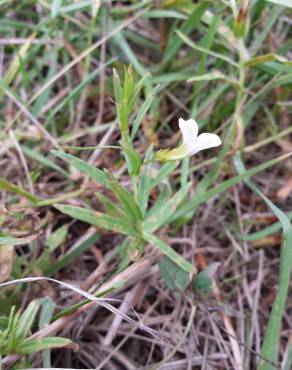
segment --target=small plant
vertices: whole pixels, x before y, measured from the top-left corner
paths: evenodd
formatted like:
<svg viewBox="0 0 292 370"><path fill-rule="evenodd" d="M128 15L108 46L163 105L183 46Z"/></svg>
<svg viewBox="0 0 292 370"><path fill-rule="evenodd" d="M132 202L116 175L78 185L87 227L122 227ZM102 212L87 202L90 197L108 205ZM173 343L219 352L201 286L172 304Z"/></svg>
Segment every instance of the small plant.
<svg viewBox="0 0 292 370"><path fill-rule="evenodd" d="M15 306L12 307L8 318L2 318L0 332L0 356L8 355L12 354L27 355L34 352L38 352L46 349L61 348L70 348L76 350L79 346L70 340L65 338L59 337L29 338L31 334L32 328L40 305L38 301L35 300L30 302L26 309L22 313L15 310Z"/></svg>
<svg viewBox="0 0 292 370"><path fill-rule="evenodd" d="M142 166L142 159L133 146L134 137L138 132L143 116L138 112L134 121L131 132L129 123L133 115L134 104L146 77L135 83L131 67L125 70L123 86L116 71L114 69L114 86L119 126L121 135L120 148L124 155L132 185L131 189L125 188L111 172L106 169L102 170L96 168L87 163L83 163L75 157L60 150L53 150L54 154L68 162L80 170L89 174L102 185L113 193L119 204L114 203L104 195L96 194L105 209L105 213L97 212L93 210L64 204L54 204L58 210L72 217L105 229L126 235L126 239L123 244L123 256L122 266L126 267L131 260L139 258L143 253L144 245L148 242L158 247L160 251L182 269L190 273L194 273L195 269L190 262L180 255L165 242L156 235L157 231L178 217L179 208L186 202L191 183L187 182L176 192L162 192L160 198L152 207L149 198L151 191L155 186L159 186L163 181L177 166L178 162L167 163L159 169L155 179L151 178L153 161L167 162L185 158L202 150L220 145L222 141L216 134L204 133L198 136L198 124L193 120L187 120L179 119L179 125L183 138L183 143L176 149L170 149L161 150L154 154L151 146L148 150Z"/></svg>

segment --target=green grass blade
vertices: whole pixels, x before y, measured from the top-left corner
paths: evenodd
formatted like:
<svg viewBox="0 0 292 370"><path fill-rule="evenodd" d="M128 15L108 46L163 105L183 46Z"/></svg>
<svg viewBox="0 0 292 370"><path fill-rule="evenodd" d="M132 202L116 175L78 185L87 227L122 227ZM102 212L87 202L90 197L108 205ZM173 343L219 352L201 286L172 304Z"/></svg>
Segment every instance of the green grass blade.
<svg viewBox="0 0 292 370"><path fill-rule="evenodd" d="M182 33L188 35L196 28L202 17L209 5L208 1L201 1L195 8L188 18L183 24L180 29ZM179 49L183 43L182 40L175 35L171 34L169 37L168 43L165 51L163 60L161 65L164 65L172 61Z"/></svg>
<svg viewBox="0 0 292 370"><path fill-rule="evenodd" d="M246 235L238 235L238 238L242 240L249 241L253 241L264 238L275 233L281 229L281 224L280 222L276 222L271 225L267 227L262 230ZM292 212L288 212L286 215L286 216L291 222L292 218Z"/></svg>
<svg viewBox="0 0 292 370"><path fill-rule="evenodd" d="M283 240L281 250L279 280L279 288L271 310L265 335L264 336L261 352L262 356L272 361L277 362L278 352L277 354L282 320L284 314L286 301L287 299L292 268L292 226L287 216L266 197L249 179L245 179L245 183L249 186L252 191L263 199L268 206L279 220L282 226L283 232ZM234 163L239 173L244 173L245 169L241 159L239 155L234 157ZM272 365L262 360L261 361L258 370L269 370L274 369Z"/></svg>
<svg viewBox="0 0 292 370"><path fill-rule="evenodd" d="M232 187L242 181L247 179L252 176L270 167L271 167L288 158L292 155L292 153L287 153L277 158L273 159L244 172L243 174L236 176L230 179L224 181L219 185L203 193L198 196L194 195L194 196L187 205L181 208L176 214L176 219L183 216L189 212L191 212L194 208Z"/></svg>

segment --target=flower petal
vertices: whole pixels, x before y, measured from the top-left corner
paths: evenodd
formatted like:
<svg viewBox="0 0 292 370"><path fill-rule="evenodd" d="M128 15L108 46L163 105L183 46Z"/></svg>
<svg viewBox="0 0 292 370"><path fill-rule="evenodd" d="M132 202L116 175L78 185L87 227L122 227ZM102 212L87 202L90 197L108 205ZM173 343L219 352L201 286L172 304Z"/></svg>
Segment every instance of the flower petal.
<svg viewBox="0 0 292 370"><path fill-rule="evenodd" d="M182 133L183 141L183 142L186 146L189 152L190 152L193 146L197 139L198 133L198 126L195 120L192 119L186 120L179 118L179 127Z"/></svg>
<svg viewBox="0 0 292 370"><path fill-rule="evenodd" d="M191 148L191 152L190 155L196 154L197 153L202 150L214 147L221 145L221 140L218 135L210 133L203 133L199 135L195 143L194 142Z"/></svg>

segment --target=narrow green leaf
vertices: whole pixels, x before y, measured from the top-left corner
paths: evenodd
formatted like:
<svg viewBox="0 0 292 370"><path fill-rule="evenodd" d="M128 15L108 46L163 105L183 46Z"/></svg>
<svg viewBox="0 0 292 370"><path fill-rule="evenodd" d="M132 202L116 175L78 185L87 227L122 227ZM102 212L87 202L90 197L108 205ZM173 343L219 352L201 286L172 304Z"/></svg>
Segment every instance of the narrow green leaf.
<svg viewBox="0 0 292 370"><path fill-rule="evenodd" d="M252 241L264 238L275 233L280 230L282 225L281 224L280 222L276 222L271 225L267 227L262 230L246 235L238 235L238 238L242 240L248 241ZM292 211L286 214L286 216L291 222L292 218Z"/></svg>
<svg viewBox="0 0 292 370"><path fill-rule="evenodd" d="M144 172L140 178L140 181L138 187L138 199L139 207L144 218L148 204L149 194L150 194L151 168L151 161L153 158L153 148L154 147L150 146L147 151L145 156L145 160L146 164L143 167Z"/></svg>
<svg viewBox="0 0 292 370"><path fill-rule="evenodd" d="M25 310L21 315L17 324L17 328L15 334L15 338L16 336L17 340L22 340L26 338L31 330L32 326L38 310L39 308L39 302L34 300L35 301L31 301Z"/></svg>
<svg viewBox="0 0 292 370"><path fill-rule="evenodd" d="M85 161L78 158L73 155L64 152L60 150L51 150L51 153L56 156L64 160L70 164L70 165L89 176L100 184L106 187L110 186L109 185L106 176L103 171L90 164Z"/></svg>
<svg viewBox="0 0 292 370"><path fill-rule="evenodd" d="M127 235L136 236L137 234L134 226L126 219L119 218L104 214L93 210L70 205L60 204L56 204L53 206L61 212L70 216L75 219L88 223L95 226L115 232Z"/></svg>
<svg viewBox="0 0 292 370"><path fill-rule="evenodd" d="M184 270L188 272L194 273L195 271L195 267L188 261L183 257L180 255L166 243L154 235L145 232L144 235L144 239L150 243L153 244L158 247L160 251L177 265Z"/></svg>
<svg viewBox="0 0 292 370"><path fill-rule="evenodd" d="M141 124L144 117L151 105L153 101L155 92L157 91L158 85L157 88L153 89L146 99L143 103L139 110L137 115L133 123L133 125L130 138L131 142L133 141L139 129Z"/></svg>
<svg viewBox="0 0 292 370"><path fill-rule="evenodd" d="M138 176L140 171L141 165L141 159L139 155L135 150L130 144L122 144L122 146L124 150L127 162L128 170L130 175L133 176Z"/></svg>
<svg viewBox="0 0 292 370"><path fill-rule="evenodd" d="M26 57L29 49L36 35L34 32L25 42L21 47L19 51L14 59L3 77L2 81L5 86L9 86L14 79L22 62ZM3 96L4 92L1 88L0 91L0 100Z"/></svg>
<svg viewBox="0 0 292 370"><path fill-rule="evenodd" d="M47 264L42 273L46 276L50 276L75 261L78 257L92 246L99 240L100 236L96 231L90 229L80 238L67 250L65 254L59 256L57 260L52 264Z"/></svg>
<svg viewBox="0 0 292 370"><path fill-rule="evenodd" d="M283 63L292 66L292 61L290 61L286 58L280 55L270 53L268 54L262 55L251 59L244 64L248 67L253 66L254 66L267 63L267 62L276 61L280 63Z"/></svg>
<svg viewBox="0 0 292 370"><path fill-rule="evenodd" d="M58 337L45 337L47 338L33 339L29 339L23 342L19 345L17 347L16 351L20 354L28 354L41 351L46 349L61 348L67 348L71 349L76 350L78 349L78 345L74 343L69 339Z"/></svg>

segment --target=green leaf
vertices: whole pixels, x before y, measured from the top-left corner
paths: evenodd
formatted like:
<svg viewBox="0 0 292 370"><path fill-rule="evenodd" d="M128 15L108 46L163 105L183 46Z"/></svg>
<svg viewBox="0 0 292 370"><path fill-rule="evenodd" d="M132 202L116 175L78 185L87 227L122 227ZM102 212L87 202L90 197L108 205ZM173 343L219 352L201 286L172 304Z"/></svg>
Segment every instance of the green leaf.
<svg viewBox="0 0 292 370"><path fill-rule="evenodd" d="M138 205L137 204L132 194L127 191L124 187L122 187L115 177L108 171L104 169L106 176L107 176L110 188L115 195L118 200L119 201L122 208L125 212L128 218L135 222L139 220L142 220L142 215Z"/></svg>
<svg viewBox="0 0 292 370"><path fill-rule="evenodd" d="M292 8L292 0L265 0L272 3L273 3L277 5L279 5L287 7Z"/></svg>
<svg viewBox="0 0 292 370"><path fill-rule="evenodd" d="M64 225L60 227L52 233L46 242L46 244L48 247L50 252L52 252L64 242L67 236L68 232L68 226L66 225Z"/></svg>
<svg viewBox="0 0 292 370"><path fill-rule="evenodd" d="M114 85L115 99L117 104L121 104L120 103L122 99L122 89L120 79L118 74L116 70L117 69L113 69L113 79Z"/></svg>
<svg viewBox="0 0 292 370"><path fill-rule="evenodd" d="M260 239L265 238L265 237L273 234L281 229L281 224L280 222L276 222L271 225L267 227L262 230L246 235L237 235L239 239L247 241L252 241ZM291 222L292 218L292 212L288 212L286 215L286 216Z"/></svg>
<svg viewBox="0 0 292 370"><path fill-rule="evenodd" d="M194 273L196 270L195 268L190 262L180 255L172 248L166 243L153 234L150 234L146 232L143 234L145 240L154 245L157 246L160 251L182 269L188 272Z"/></svg>
<svg viewBox="0 0 292 370"><path fill-rule="evenodd" d="M121 144L124 150L127 162L128 170L130 175L133 176L138 176L140 171L141 165L141 159L139 155L130 144Z"/></svg>
<svg viewBox="0 0 292 370"><path fill-rule="evenodd" d="M5 74L2 78L2 81L4 85L8 87L14 79L21 65L21 64L26 57L28 53L29 49L32 44L32 41L35 39L36 35L34 32L25 42L21 47L19 51L7 70ZM3 96L4 90L0 89L0 100Z"/></svg>
<svg viewBox="0 0 292 370"><path fill-rule="evenodd" d="M106 187L108 187L108 183L107 178L103 171L90 164L85 161L78 158L73 155L64 152L60 150L51 150L51 153L56 156L64 160L70 164L70 165L89 176L100 184Z"/></svg>
<svg viewBox="0 0 292 370"><path fill-rule="evenodd" d="M51 8L51 14L52 18L56 18L59 15L62 4L62 0L53 0Z"/></svg>
<svg viewBox="0 0 292 370"><path fill-rule="evenodd" d="M286 58L280 55L279 55L271 53L263 55L262 55L251 59L244 64L248 67L267 63L268 62L275 61L286 64L292 66L292 61L290 61Z"/></svg>
<svg viewBox="0 0 292 370"><path fill-rule="evenodd" d="M205 269L195 276L193 280L192 281L192 287L195 293L201 295L205 295L211 292L213 288L213 283L214 275L221 263L215 262L211 264Z"/></svg>
<svg viewBox="0 0 292 370"><path fill-rule="evenodd" d="M187 195L191 187L191 183L189 182L182 187L179 191L166 202L154 213L143 222L143 230L152 233L167 223L168 220L172 217L179 206L184 199Z"/></svg>
<svg viewBox="0 0 292 370"><path fill-rule="evenodd" d="M149 93L146 99L143 103L139 110L135 119L133 123L130 139L131 143L133 141L138 131L144 117L151 105L153 101L154 97L154 95L157 91L159 86L157 86Z"/></svg>
<svg viewBox="0 0 292 370"><path fill-rule="evenodd" d="M164 281L168 289L182 292L187 287L190 282L189 273L182 269L175 263L170 259L165 256L160 259L160 260L158 264L159 266L160 274Z"/></svg>
<svg viewBox="0 0 292 370"><path fill-rule="evenodd" d="M78 349L78 345L74 343L69 339L58 337L45 337L47 338L33 339L29 339L23 342L19 345L17 346L16 351L17 353L22 354L29 354L34 352L38 352L46 349L61 348L67 348L72 349L76 351Z"/></svg>
<svg viewBox="0 0 292 370"><path fill-rule="evenodd" d="M26 338L31 330L32 326L38 310L39 308L39 302L35 300L31 301L25 310L21 315L18 321L16 330L15 335L15 336L18 340L22 340Z"/></svg>
<svg viewBox="0 0 292 370"><path fill-rule="evenodd" d="M61 212L70 216L75 219L88 223L95 226L115 232L127 235L136 236L137 234L134 226L128 221L130 220L115 217L89 209L80 207L62 204L56 204L53 206Z"/></svg>

